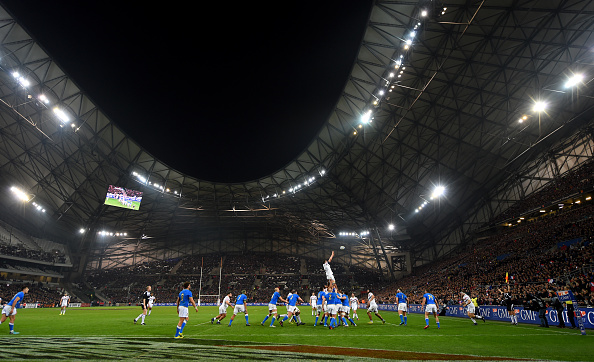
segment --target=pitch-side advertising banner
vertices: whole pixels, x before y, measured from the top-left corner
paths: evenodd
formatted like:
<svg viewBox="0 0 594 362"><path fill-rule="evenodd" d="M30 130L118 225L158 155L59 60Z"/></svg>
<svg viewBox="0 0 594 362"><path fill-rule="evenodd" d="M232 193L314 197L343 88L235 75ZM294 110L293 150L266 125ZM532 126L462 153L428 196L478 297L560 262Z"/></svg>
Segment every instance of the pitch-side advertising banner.
<svg viewBox="0 0 594 362"><path fill-rule="evenodd" d="M488 320L505 321L510 322L511 320L506 308L502 306L480 306L480 314ZM522 307L515 307L518 323L540 324L538 312L526 310ZM580 308L580 312L584 318L584 327L590 329L594 329L594 308ZM463 306L446 306L446 316L459 317L467 317L467 312ZM556 326L559 324L559 316L557 311L549 307L546 314L549 325ZM377 306L379 310L393 311L397 311L397 304L381 304ZM420 305L409 305L409 313L424 313L424 308ZM566 326L572 326L567 317L567 311L563 311L562 317ZM574 318L576 325L578 324L577 318Z"/></svg>

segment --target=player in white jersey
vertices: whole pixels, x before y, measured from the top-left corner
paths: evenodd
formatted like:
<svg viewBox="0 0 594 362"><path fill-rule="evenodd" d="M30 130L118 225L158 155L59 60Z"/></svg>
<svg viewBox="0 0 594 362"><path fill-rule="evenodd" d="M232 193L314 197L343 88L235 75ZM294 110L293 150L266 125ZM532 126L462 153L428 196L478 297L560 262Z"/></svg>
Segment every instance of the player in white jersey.
<svg viewBox="0 0 594 362"><path fill-rule="evenodd" d="M367 290L368 294L368 307L367 312L370 322L369 320L368 324L373 324L372 316L371 313L373 313L382 320L382 323L385 324L385 321L381 315L379 314L378 309L377 303L374 295L369 289Z"/></svg>
<svg viewBox="0 0 594 362"><path fill-rule="evenodd" d="M317 313L317 297L315 293L311 293L313 294L310 297L310 303L312 310L312 316L315 316Z"/></svg>
<svg viewBox="0 0 594 362"><path fill-rule="evenodd" d="M474 325L478 325L474 318L481 319L485 322L484 318L481 316L476 316L475 313L475 306L473 302L469 296L465 293L463 292L459 292L462 297L462 305L466 308L468 316L474 324Z"/></svg>
<svg viewBox="0 0 594 362"><path fill-rule="evenodd" d="M150 297L149 296L148 307L148 314L146 315L151 315L153 305L156 298L152 293Z"/></svg>
<svg viewBox="0 0 594 362"><path fill-rule="evenodd" d="M332 251L330 258L324 262L323 267L324 270L326 274L326 277L328 281L328 288L330 289L334 287L335 281L333 273L330 266L330 262L332 261L334 255L334 251Z"/></svg>
<svg viewBox="0 0 594 362"><path fill-rule="evenodd" d="M232 293L230 291L225 297L219 307L219 314L215 317L211 319L211 323L212 325L216 319L217 323L215 324L221 324L220 322L226 317L227 313L227 309L229 306L233 307L233 303L232 305L231 300Z"/></svg>
<svg viewBox="0 0 594 362"><path fill-rule="evenodd" d="M70 296L68 296L68 293L64 293L64 296L62 296L60 302L61 310L59 315L65 315L66 307L68 306L70 298Z"/></svg>
<svg viewBox="0 0 594 362"><path fill-rule="evenodd" d="M352 318L357 318L355 319L359 320L357 313L358 306L359 302L358 298L355 295L353 292L349 300L350 306L352 313Z"/></svg>

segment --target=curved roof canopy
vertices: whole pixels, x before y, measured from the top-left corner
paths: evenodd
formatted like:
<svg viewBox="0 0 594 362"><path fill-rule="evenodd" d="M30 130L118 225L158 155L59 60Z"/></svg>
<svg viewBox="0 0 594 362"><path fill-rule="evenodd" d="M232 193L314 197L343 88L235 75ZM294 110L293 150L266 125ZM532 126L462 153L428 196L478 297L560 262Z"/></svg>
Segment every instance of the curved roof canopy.
<svg viewBox="0 0 594 362"><path fill-rule="evenodd" d="M551 147L590 123L594 101L589 83L594 76L594 5L589 1L556 2L536 1L454 1L440 3L436 1L375 1L354 67L327 123L303 153L286 167L256 181L233 184L208 183L178 172L152 156L118 128L5 11L0 11L0 180L4 189L16 184L47 210L45 218L35 218L12 198L0 197L4 216L18 223L24 214L27 223L51 237L72 240L80 228L124 230L133 237L150 236L154 242L186 242L199 238L218 239L236 231L245 236L252 231L286 233L310 241L334 237L340 232L375 231L389 245L410 250L423 250L456 231L468 219L470 210L523 165L543 155ZM131 211L103 205L108 184L144 191L141 210ZM436 185L445 187L443 196L432 198Z"/></svg>

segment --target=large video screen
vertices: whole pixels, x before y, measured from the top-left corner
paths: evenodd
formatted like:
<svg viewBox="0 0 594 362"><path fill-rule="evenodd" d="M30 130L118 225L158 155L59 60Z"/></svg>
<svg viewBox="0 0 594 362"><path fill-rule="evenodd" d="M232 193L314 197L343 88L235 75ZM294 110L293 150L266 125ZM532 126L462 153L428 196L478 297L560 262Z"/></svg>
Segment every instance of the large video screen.
<svg viewBox="0 0 594 362"><path fill-rule="evenodd" d="M107 205L119 207L134 210L139 210L140 204L142 200L142 192L121 187L110 185L107 192L105 203Z"/></svg>

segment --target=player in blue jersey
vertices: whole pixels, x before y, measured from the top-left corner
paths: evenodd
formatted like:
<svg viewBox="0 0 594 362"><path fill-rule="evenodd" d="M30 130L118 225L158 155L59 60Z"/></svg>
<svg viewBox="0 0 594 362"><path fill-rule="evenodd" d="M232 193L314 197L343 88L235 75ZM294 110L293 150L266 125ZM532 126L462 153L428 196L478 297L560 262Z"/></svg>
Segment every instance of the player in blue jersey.
<svg viewBox="0 0 594 362"><path fill-rule="evenodd" d="M238 313L243 313L245 314L246 326L250 326L247 308L247 300L246 291L242 290L241 294L237 297L235 306L234 311L234 313L229 322L228 327L230 327L235 317Z"/></svg>
<svg viewBox="0 0 594 362"><path fill-rule="evenodd" d="M283 319L279 321L279 323L282 327L284 322L288 319L290 319L296 312L297 308L296 306L298 300L301 304L302 303L304 302L301 297L297 294L296 290L292 289L291 294L288 299L287 314ZM302 325L306 324L301 322L300 323L300 318L297 322L297 326Z"/></svg>
<svg viewBox="0 0 594 362"><path fill-rule="evenodd" d="M288 301L283 298L280 294L279 288L277 287L276 287L274 292L268 305L269 313L264 319L261 323L263 327L265 323L269 317L273 316L271 322L269 326L271 327L275 327L274 324L275 320L278 319L277 304L279 300L282 302L288 303Z"/></svg>
<svg viewBox="0 0 594 362"><path fill-rule="evenodd" d="M174 338L177 339L183 338L183 330L189 319L189 312L188 308L190 303L194 306L196 312L198 312L198 308L195 302L194 303L192 292L188 289L190 289L190 283L186 281L183 285L183 290L179 294L176 302L179 321L177 326L176 333Z"/></svg>
<svg viewBox="0 0 594 362"><path fill-rule="evenodd" d="M397 289L396 300L397 305L398 309L398 313L401 321L399 325L407 325L407 317L408 303L408 299L406 295L399 289Z"/></svg>
<svg viewBox="0 0 594 362"><path fill-rule="evenodd" d="M357 326L356 325L354 321L350 316L350 302L349 298L347 294L340 291L340 293L341 293L339 298L342 305L339 310L340 310L340 317L344 325L344 326L348 327L348 325L347 318L349 322L350 321L353 326Z"/></svg>
<svg viewBox="0 0 594 362"><path fill-rule="evenodd" d="M28 285L24 285L21 291L16 294L2 309L2 314L0 318L0 324L4 323L8 317L9 321L9 326L10 334L19 334L19 332L14 331L14 323L15 317L17 313L17 308L19 308L21 303L24 299L24 295L28 293L29 290Z"/></svg>
<svg viewBox="0 0 594 362"><path fill-rule="evenodd" d="M423 328L425 329L429 328L429 314L432 313L434 315L438 329L440 328L440 324L438 316L437 303L435 297L426 290L424 292L422 303L422 307L425 306L425 318L426 326Z"/></svg>
<svg viewBox="0 0 594 362"><path fill-rule="evenodd" d="M323 287L318 293L317 295L316 308L316 316L314 326L317 326L319 319L322 314L325 314L326 303L325 292Z"/></svg>
<svg viewBox="0 0 594 362"><path fill-rule="evenodd" d="M328 313L330 320L328 324L329 329L333 329L337 327L337 320L336 318L338 313L338 309L341 304L338 298L338 294L336 288L332 288L328 293L328 303L327 301L328 309ZM336 286L335 282L333 286Z"/></svg>

